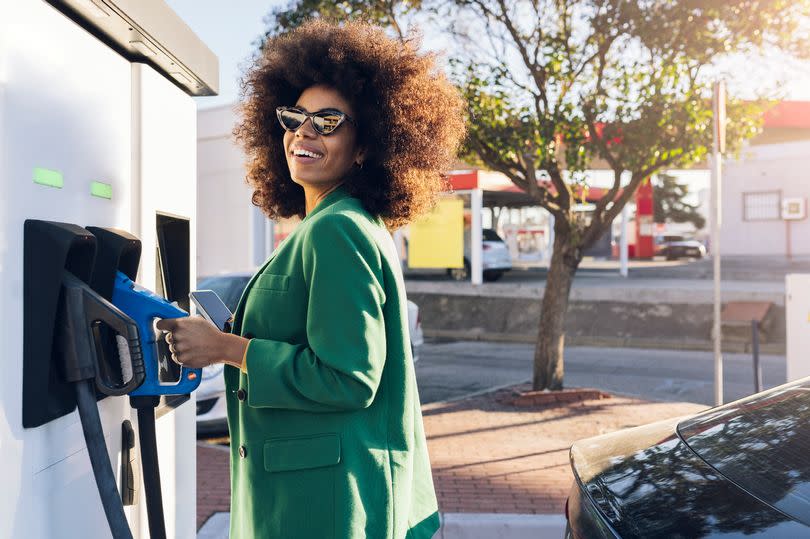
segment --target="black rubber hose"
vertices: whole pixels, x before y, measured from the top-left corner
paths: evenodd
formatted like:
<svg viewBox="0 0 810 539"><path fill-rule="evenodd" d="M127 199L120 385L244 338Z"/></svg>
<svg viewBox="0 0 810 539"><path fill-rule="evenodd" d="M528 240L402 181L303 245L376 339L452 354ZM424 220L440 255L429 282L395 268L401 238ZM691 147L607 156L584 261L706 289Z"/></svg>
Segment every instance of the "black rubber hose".
<svg viewBox="0 0 810 539"><path fill-rule="evenodd" d="M132 539L132 534L125 515L117 485L111 466L97 405L95 388L93 380L86 380L75 383L76 398L85 440L97 486L105 514L114 539Z"/></svg>
<svg viewBox="0 0 810 539"><path fill-rule="evenodd" d="M151 539L166 539L165 525L163 507L155 429L155 408L146 406L138 406L137 411L141 458L149 527Z"/></svg>

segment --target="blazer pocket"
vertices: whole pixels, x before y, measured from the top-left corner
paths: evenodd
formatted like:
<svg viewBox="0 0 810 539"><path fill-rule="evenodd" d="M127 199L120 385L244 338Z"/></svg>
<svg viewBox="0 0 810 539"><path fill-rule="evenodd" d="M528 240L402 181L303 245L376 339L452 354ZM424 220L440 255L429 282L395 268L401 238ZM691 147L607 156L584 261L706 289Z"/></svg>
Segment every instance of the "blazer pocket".
<svg viewBox="0 0 810 539"><path fill-rule="evenodd" d="M258 276L254 284L255 287L259 289L281 291L287 291L289 284L289 277L286 275L263 273Z"/></svg>
<svg viewBox="0 0 810 539"><path fill-rule="evenodd" d="M317 468L335 465L341 461L341 446L339 434L326 434L321 435L302 437L270 439L265 442L263 451L265 471L276 472Z"/></svg>

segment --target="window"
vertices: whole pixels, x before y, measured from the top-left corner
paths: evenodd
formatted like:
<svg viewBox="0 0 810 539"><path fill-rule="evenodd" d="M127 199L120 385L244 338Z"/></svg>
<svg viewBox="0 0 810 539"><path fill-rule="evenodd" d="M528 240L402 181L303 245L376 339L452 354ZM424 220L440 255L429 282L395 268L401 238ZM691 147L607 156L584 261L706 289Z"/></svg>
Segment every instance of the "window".
<svg viewBox="0 0 810 539"><path fill-rule="evenodd" d="M743 193L743 221L756 221L779 220L781 217L781 191L765 191L763 192L751 192Z"/></svg>

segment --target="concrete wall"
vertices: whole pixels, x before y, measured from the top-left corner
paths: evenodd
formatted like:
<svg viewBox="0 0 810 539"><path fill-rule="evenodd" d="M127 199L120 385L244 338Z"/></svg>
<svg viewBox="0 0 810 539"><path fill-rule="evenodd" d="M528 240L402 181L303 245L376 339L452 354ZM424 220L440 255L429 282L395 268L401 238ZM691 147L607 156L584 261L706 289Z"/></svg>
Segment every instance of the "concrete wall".
<svg viewBox="0 0 810 539"><path fill-rule="evenodd" d="M599 301L577 301L572 299L565 318L566 344L581 345L711 350L712 346L710 331L712 326L713 306L709 303L632 302L627 300ZM469 340L535 342L539 324L542 298L429 293L409 291L408 297L418 304L425 336ZM785 306L773 304L760 333L763 352L783 354L785 349ZM729 352L750 350L750 326L737 328L724 326L724 349Z"/></svg>
<svg viewBox="0 0 810 539"><path fill-rule="evenodd" d="M771 255L786 256L789 248L794 256L810 256L810 221L806 219L788 224L780 219L765 221L744 221L743 197L745 192L781 191L781 197L801 197L807 199L810 194L810 140L751 147L744 149L739 160L726 160L723 177L723 220L721 232L721 250L723 254L736 255ZM787 229L789 225L791 239L789 247L787 240Z"/></svg>

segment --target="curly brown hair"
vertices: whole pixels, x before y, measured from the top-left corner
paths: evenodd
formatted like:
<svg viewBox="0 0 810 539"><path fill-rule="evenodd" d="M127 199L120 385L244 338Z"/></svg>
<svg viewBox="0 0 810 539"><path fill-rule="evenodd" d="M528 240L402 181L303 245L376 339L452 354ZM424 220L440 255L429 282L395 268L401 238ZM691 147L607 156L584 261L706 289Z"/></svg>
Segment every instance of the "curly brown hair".
<svg viewBox="0 0 810 539"><path fill-rule="evenodd" d="M290 177L282 142L284 132L276 118L275 107L294 104L303 91L315 85L327 86L339 92L353 107L358 127L358 145L366 150L363 168L354 167L345 183L350 194L358 198L369 212L383 218L389 227L396 228L431 209L438 195L446 186L445 174L453 163L465 131L462 97L436 65L434 54L418 54L416 41L412 38L403 42L389 38L380 28L357 22L349 22L339 25L314 19L288 33L268 40L255 64L242 81L241 121L233 132L247 152L249 163L247 181L254 189L252 200L271 218L305 216L304 190Z"/></svg>

